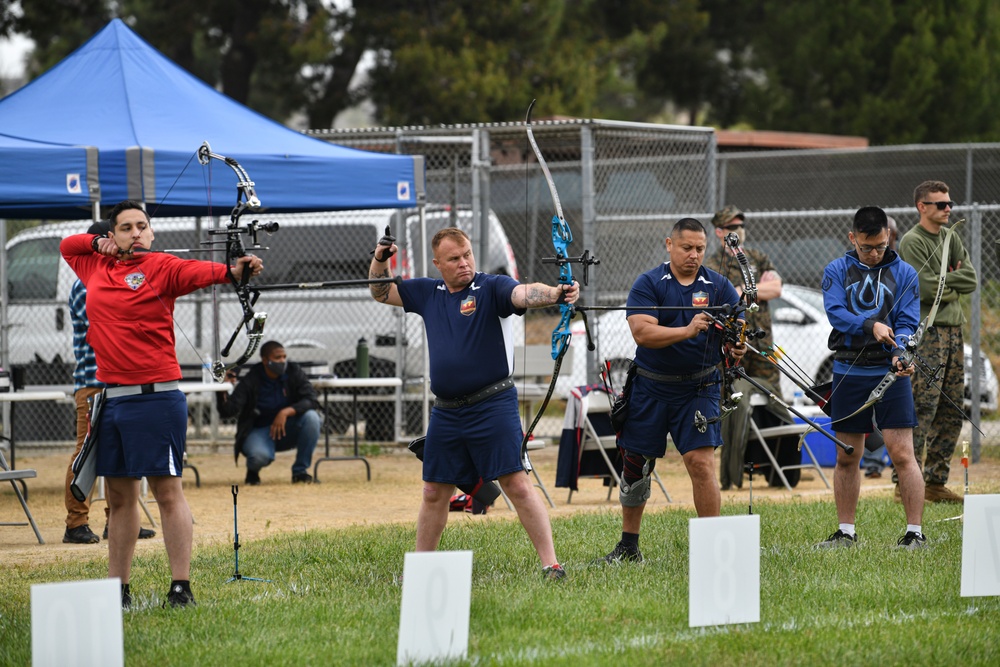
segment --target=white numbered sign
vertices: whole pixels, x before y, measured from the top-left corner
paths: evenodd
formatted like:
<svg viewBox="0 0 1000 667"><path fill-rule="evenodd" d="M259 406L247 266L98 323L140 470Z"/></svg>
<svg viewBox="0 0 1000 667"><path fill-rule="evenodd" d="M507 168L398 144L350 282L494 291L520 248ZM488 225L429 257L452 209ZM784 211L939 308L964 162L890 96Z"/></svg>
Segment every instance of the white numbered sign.
<svg viewBox="0 0 1000 667"><path fill-rule="evenodd" d="M471 597L472 551L456 551L452 552L413 552L405 554L399 634L397 650L397 665L465 659L467 654Z"/></svg>
<svg viewBox="0 0 1000 667"><path fill-rule="evenodd" d="M689 627L756 622L760 621L760 524L758 515L693 518L689 522Z"/></svg>
<svg viewBox="0 0 1000 667"><path fill-rule="evenodd" d="M98 665L112 667L124 665L124 654L120 583L118 578L97 580L31 585L31 604L32 666L37 667L69 667L77 665Z"/></svg>
<svg viewBox="0 0 1000 667"><path fill-rule="evenodd" d="M964 516L961 583L961 597L1000 595L1000 495L966 495L964 499Z"/></svg>

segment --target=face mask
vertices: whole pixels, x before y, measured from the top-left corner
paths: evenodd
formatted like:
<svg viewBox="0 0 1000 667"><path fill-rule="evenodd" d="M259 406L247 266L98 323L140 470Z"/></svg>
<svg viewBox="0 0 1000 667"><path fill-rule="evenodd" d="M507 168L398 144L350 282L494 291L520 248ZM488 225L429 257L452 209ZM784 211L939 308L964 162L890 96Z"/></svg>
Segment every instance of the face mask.
<svg viewBox="0 0 1000 667"><path fill-rule="evenodd" d="M268 361L266 364L267 368L271 373L279 376L284 374L287 366L287 362L278 362Z"/></svg>

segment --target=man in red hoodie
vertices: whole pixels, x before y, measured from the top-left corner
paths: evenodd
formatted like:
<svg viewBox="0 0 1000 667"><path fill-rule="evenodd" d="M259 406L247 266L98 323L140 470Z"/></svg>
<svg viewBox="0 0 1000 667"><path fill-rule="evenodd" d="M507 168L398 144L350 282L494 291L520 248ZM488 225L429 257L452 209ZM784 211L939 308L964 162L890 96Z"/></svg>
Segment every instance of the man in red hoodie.
<svg viewBox="0 0 1000 667"><path fill-rule="evenodd" d="M187 400L177 386L181 375L175 349L173 310L175 298L211 285L229 283L228 271L238 280L246 270L257 276L263 267L260 258L249 256L238 258L234 266L199 260L184 260L165 253L148 253L154 239L152 224L140 201L126 200L115 206L109 217L111 230L107 236L83 234L66 237L60 245L61 254L87 288L88 342L94 349L98 368L97 379L106 384L96 450L98 475L105 477L109 515L109 577L118 577L122 583L122 606L127 609L131 603L129 577L140 521L138 505L141 478L146 477L159 507L172 580L166 603L175 608L195 604L189 581L193 529L192 515L180 485L187 426Z"/></svg>

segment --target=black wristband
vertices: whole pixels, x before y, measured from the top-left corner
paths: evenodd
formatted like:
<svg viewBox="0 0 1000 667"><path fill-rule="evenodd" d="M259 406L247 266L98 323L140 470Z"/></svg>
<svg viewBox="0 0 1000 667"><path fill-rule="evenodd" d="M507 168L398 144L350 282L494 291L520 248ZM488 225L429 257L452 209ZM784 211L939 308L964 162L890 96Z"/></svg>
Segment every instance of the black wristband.
<svg viewBox="0 0 1000 667"><path fill-rule="evenodd" d="M91 244L91 246L94 252L99 252L98 243L99 239L104 238L100 235L94 235Z"/></svg>

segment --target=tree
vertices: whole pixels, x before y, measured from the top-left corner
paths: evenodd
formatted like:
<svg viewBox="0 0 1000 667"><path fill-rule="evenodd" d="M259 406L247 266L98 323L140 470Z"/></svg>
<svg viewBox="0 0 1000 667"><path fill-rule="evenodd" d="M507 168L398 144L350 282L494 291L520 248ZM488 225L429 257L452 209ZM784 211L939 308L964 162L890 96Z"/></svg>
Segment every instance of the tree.
<svg viewBox="0 0 1000 667"><path fill-rule="evenodd" d="M422 124L503 121L520 118L532 97L544 98L545 113L584 116L634 117L641 112L641 96L635 85L636 73L649 53L668 33L656 1L623 3L606 0L532 0L497 0L488 4L471 0L441 0L405 6L381 40L366 92L377 107L380 120L390 124Z"/></svg>
<svg viewBox="0 0 1000 667"><path fill-rule="evenodd" d="M965 0L959 3L940 0L844 0L831 12L829 4L816 0L795 3L767 0L762 5L762 19L754 31L754 58L763 82L750 96L741 118L757 127L867 136L875 144L996 140L1000 135L1000 124L991 106L998 85L995 73L1000 65L1000 8L989 0Z"/></svg>

